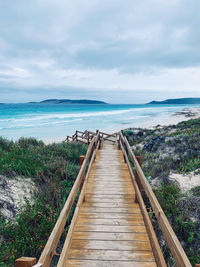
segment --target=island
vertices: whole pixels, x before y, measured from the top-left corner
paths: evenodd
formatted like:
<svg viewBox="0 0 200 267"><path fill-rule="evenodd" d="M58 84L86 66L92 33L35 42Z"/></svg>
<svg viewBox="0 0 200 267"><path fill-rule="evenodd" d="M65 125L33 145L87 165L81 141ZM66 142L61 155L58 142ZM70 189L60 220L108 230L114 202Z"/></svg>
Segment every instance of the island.
<svg viewBox="0 0 200 267"><path fill-rule="evenodd" d="M102 101L94 100L85 100L87 99L79 100L63 99L46 99L48 100L44 100L39 102L30 102L30 104L35 104L33 103L39 104L37 103L42 104L109 104L107 103Z"/></svg>
<svg viewBox="0 0 200 267"><path fill-rule="evenodd" d="M176 99L169 99L162 101L152 101L146 104L200 104L200 98L178 98Z"/></svg>

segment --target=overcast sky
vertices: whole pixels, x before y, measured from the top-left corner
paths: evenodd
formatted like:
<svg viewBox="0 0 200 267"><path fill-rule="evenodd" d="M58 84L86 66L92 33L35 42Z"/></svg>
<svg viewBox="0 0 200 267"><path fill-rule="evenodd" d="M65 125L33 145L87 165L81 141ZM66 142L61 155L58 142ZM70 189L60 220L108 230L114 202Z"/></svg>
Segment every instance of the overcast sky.
<svg viewBox="0 0 200 267"><path fill-rule="evenodd" d="M35 101L49 98L98 99L107 101L111 103L144 103L154 99L159 100L167 98L184 97L200 97L200 1L195 0L64 0L0 0L0 102L18 102Z"/></svg>

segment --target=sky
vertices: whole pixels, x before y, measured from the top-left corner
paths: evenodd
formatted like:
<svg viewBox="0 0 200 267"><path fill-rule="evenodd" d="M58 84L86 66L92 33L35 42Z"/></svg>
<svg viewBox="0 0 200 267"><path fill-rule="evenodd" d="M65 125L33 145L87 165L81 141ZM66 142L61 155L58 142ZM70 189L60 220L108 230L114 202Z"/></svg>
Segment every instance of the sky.
<svg viewBox="0 0 200 267"><path fill-rule="evenodd" d="M72 0L0 0L0 102L17 102L38 101L51 98L94 99L104 100L110 103L145 103L152 100L163 100L167 98L192 97L200 97L200 1L195 0Z"/></svg>

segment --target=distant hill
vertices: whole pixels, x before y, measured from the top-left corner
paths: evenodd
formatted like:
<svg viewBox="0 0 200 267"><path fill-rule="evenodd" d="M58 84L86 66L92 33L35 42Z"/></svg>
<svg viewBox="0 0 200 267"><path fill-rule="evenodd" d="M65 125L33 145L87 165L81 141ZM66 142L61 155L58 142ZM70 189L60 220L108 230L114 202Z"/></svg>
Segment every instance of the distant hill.
<svg viewBox="0 0 200 267"><path fill-rule="evenodd" d="M95 100L79 100L63 99L46 99L48 100L44 100L38 103L47 104L107 104L106 102Z"/></svg>
<svg viewBox="0 0 200 267"><path fill-rule="evenodd" d="M169 99L162 101L153 101L146 104L200 104L200 98L180 98L176 99Z"/></svg>

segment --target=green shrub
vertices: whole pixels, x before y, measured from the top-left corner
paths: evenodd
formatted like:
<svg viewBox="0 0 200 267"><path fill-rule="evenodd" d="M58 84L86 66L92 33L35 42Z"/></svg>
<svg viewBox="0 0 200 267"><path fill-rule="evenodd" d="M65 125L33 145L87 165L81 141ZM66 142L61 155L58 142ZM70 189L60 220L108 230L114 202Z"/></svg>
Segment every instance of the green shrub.
<svg viewBox="0 0 200 267"><path fill-rule="evenodd" d="M194 158L190 159L184 160L181 161L179 167L178 165L177 171L183 173L188 173L194 171L195 171L199 168L200 164L200 159L198 158Z"/></svg>
<svg viewBox="0 0 200 267"><path fill-rule="evenodd" d="M78 174L79 168L79 156L86 154L87 146L79 143L62 143L47 145L32 138L22 138L15 143L2 138L0 138L0 174L8 176L12 179L12 176L18 175L32 178L38 188L34 205L32 205L26 200L26 206L21 210L16 223L6 222L0 214L0 266L13 266L16 258L23 256L30 256L39 257L44 247L56 221ZM71 217L67 222L70 223Z"/></svg>
<svg viewBox="0 0 200 267"><path fill-rule="evenodd" d="M180 195L179 190L176 184L167 184L155 190L154 191L157 198L164 211L166 216L169 218L176 215L178 211L178 208L177 201Z"/></svg>

